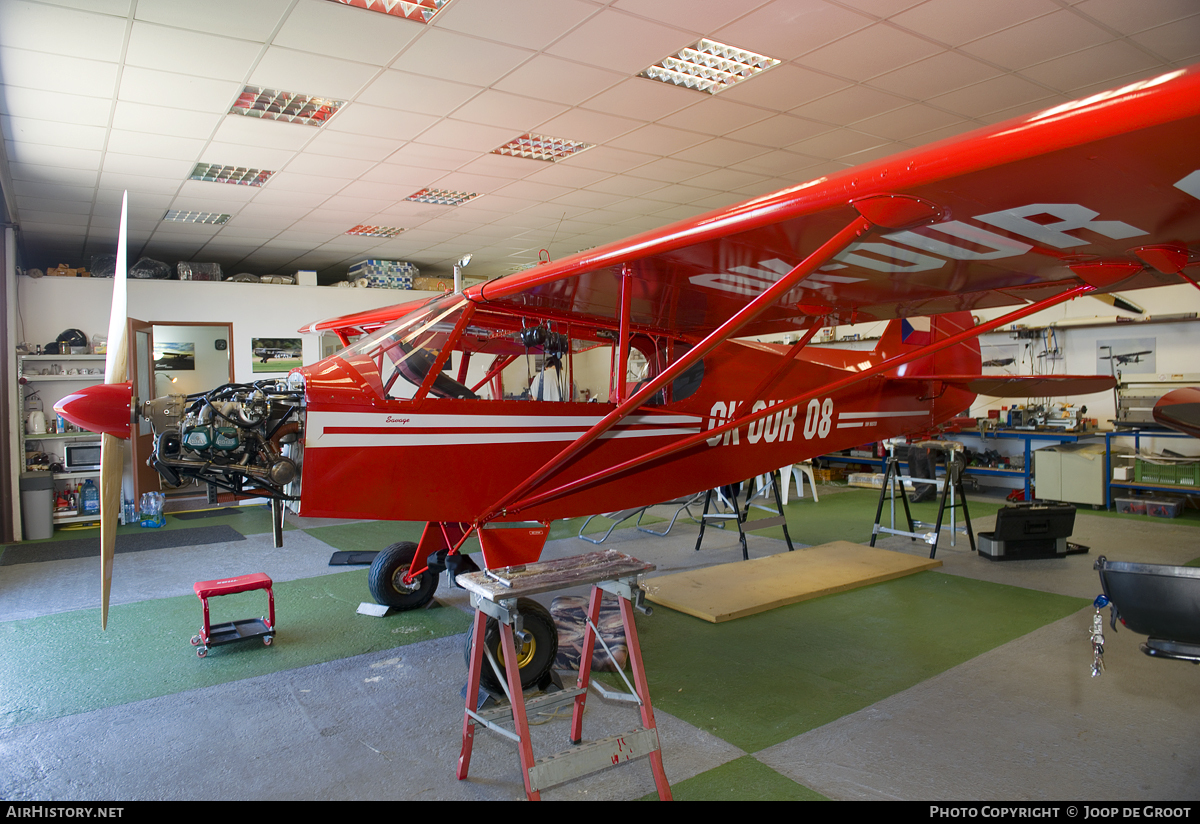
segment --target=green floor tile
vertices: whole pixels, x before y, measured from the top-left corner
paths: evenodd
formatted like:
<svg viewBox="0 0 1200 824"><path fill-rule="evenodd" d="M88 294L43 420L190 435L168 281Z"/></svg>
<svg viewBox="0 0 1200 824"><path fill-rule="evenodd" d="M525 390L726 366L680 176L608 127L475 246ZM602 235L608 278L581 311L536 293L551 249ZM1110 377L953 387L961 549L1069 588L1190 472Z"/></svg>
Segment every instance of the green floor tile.
<svg viewBox="0 0 1200 824"><path fill-rule="evenodd" d="M678 801L829 801L826 797L780 774L751 756L744 756L671 786L672 798ZM639 799L646 801L659 800L656 792Z"/></svg>
<svg viewBox="0 0 1200 824"><path fill-rule="evenodd" d="M1084 600L932 572L923 573L715 625L665 608L637 620L655 706L752 753L847 715L1084 607Z"/></svg>
<svg viewBox="0 0 1200 824"><path fill-rule="evenodd" d="M396 613L379 619L355 614L366 593L366 570L355 571L275 584L277 636L269 648L256 639L211 648L207 658L199 659L189 641L202 625L202 611L198 597L183 596L111 607L106 631L101 633L98 608L0 623L0 729L343 658L465 632L470 617L458 609L442 608ZM211 621L217 623L263 616L268 612L266 592L254 591L210 599Z"/></svg>

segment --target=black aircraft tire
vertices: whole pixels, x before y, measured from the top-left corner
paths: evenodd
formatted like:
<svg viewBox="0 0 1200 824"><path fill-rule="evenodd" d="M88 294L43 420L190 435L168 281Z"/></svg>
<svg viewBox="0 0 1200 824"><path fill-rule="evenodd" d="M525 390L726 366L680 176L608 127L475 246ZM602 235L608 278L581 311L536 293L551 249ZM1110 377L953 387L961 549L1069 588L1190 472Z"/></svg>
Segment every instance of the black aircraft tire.
<svg viewBox="0 0 1200 824"><path fill-rule="evenodd" d="M528 644L521 644L520 640L516 639L518 658L521 662L520 670L522 689L527 689L537 684L552 668L557 657L558 645L557 627L548 609L532 599L519 598L518 609L523 619L524 630L533 636ZM501 636L499 622L489 617L485 631L485 644L502 667ZM501 685L485 656L481 672L481 685L495 692L501 692ZM468 668L470 664L472 632L468 629L464 645L464 655Z"/></svg>
<svg viewBox="0 0 1200 824"><path fill-rule="evenodd" d="M377 603L401 610L410 610L422 607L431 601L438 585L439 576L437 572L427 571L422 573L410 584L406 585L402 578L408 570L416 553L417 545L411 542L401 542L389 546L377 555L369 570L368 583L370 593Z"/></svg>

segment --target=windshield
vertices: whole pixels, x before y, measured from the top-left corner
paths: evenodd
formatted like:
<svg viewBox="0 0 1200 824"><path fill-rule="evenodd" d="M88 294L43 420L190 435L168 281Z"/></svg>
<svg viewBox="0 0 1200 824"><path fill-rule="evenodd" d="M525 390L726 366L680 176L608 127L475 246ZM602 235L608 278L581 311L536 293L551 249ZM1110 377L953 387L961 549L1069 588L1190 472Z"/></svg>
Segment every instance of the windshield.
<svg viewBox="0 0 1200 824"><path fill-rule="evenodd" d="M412 398L428 376L451 337L466 305L461 295L450 295L425 305L346 348L339 354L367 379L386 398ZM428 390L433 397L475 399L477 395L447 374L439 371ZM450 360L447 356L443 361L443 368L449 368Z"/></svg>

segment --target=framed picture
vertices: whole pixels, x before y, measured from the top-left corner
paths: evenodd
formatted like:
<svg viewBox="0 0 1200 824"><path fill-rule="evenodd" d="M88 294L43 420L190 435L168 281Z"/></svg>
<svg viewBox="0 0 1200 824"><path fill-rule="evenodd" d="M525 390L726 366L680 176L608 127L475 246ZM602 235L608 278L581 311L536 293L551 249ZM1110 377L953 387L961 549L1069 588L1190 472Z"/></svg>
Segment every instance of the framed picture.
<svg viewBox="0 0 1200 824"><path fill-rule="evenodd" d="M253 355L252 370L255 373L272 372L270 373L285 372L302 365L302 340L298 338L252 338Z"/></svg>
<svg viewBox="0 0 1200 824"><path fill-rule="evenodd" d="M1144 338L1097 340L1097 374L1152 374L1156 372L1156 337Z"/></svg>
<svg viewBox="0 0 1200 824"><path fill-rule="evenodd" d="M195 371L195 342L161 342L156 339L153 347L154 371Z"/></svg>

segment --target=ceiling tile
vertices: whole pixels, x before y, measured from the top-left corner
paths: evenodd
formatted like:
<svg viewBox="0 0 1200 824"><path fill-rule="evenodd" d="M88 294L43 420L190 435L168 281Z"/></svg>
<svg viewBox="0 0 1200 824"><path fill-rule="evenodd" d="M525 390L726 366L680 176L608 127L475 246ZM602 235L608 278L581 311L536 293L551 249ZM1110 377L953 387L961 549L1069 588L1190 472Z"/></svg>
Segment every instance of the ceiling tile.
<svg viewBox="0 0 1200 824"><path fill-rule="evenodd" d="M135 21L132 27L125 59L128 65L194 75L208 76L217 79L241 81L262 52L262 44L251 41Z"/></svg>
<svg viewBox="0 0 1200 824"><path fill-rule="evenodd" d="M640 121L579 108L574 108L541 124L540 131L546 134L599 145L613 138L631 131L640 125Z"/></svg>
<svg viewBox="0 0 1200 824"><path fill-rule="evenodd" d="M23 0L5 0L0 6L0 46L27 48L58 54L78 55L97 60L115 62L120 60L125 40L126 21L124 16L69 9L54 5Z"/></svg>
<svg viewBox="0 0 1200 824"><path fill-rule="evenodd" d="M849 81L798 66L783 64L763 72L750 80L721 93L721 99L745 103L774 111L787 111L850 86Z"/></svg>
<svg viewBox="0 0 1200 824"><path fill-rule="evenodd" d="M240 82L168 72L127 65L122 73L118 97L123 100L151 105L184 104L193 110L223 114L227 113L243 88Z"/></svg>
<svg viewBox="0 0 1200 824"><path fill-rule="evenodd" d="M1141 49L1125 41L1110 41L1108 43L1029 67L1021 71L1022 76L1055 90L1070 92L1083 86L1098 83L1107 83L1115 79L1132 73L1148 71L1162 64Z"/></svg>
<svg viewBox="0 0 1200 824"><path fill-rule="evenodd" d="M831 126L788 114L779 114L745 128L728 133L730 138L748 143L774 148L782 148L798 141L831 130Z"/></svg>
<svg viewBox="0 0 1200 824"><path fill-rule="evenodd" d="M497 3L492 0L457 0L435 18L433 25L437 28L518 45L535 50L541 50L598 11L597 5L579 0L507 0L503 3Z"/></svg>
<svg viewBox="0 0 1200 824"><path fill-rule="evenodd" d="M873 23L872 18L823 0L774 0L744 16L737 21L714 32L713 39L783 60L787 60L816 49Z"/></svg>
<svg viewBox="0 0 1200 824"><path fill-rule="evenodd" d="M674 27L698 33L710 32L729 24L755 8L764 4L768 0L747 0L737 3L731 3L727 0L616 0L613 7L622 11Z"/></svg>
<svg viewBox="0 0 1200 824"><path fill-rule="evenodd" d="M379 73L378 67L279 47L270 46L252 71L246 82L253 85L297 93L343 100L351 98Z"/></svg>
<svg viewBox="0 0 1200 824"><path fill-rule="evenodd" d="M190 30L206 30L213 27L214 20L236 20L236 31L239 37L264 43L282 20L285 13L292 4L292 0L255 0L251 4L241 0L206 0L202 3L178 2L174 0L137 0L135 18L139 20Z"/></svg>
<svg viewBox="0 0 1200 824"><path fill-rule="evenodd" d="M684 109L659 119L662 125L716 135L724 135L737 128L762 121L772 116L772 112L758 107L747 105L718 96L707 95Z"/></svg>
<svg viewBox="0 0 1200 824"><path fill-rule="evenodd" d="M797 63L816 70L858 81L865 80L944 51L943 47L885 23L877 23L852 33L829 45L810 52L797 59Z"/></svg>
<svg viewBox="0 0 1200 824"><path fill-rule="evenodd" d="M959 124L965 126L966 122L962 117L922 104L914 104L855 123L855 130L894 140L903 140L938 129L950 127Z"/></svg>
<svg viewBox="0 0 1200 824"><path fill-rule="evenodd" d="M477 123L511 127L514 131L514 137L531 130L548 120L566 111L567 107L563 104L554 103L494 90L485 90L453 112L454 119Z"/></svg>
<svg viewBox="0 0 1200 824"><path fill-rule="evenodd" d="M321 0L299 0L271 41L276 45L338 58L352 56L355 61L381 66L391 63L403 48L424 31L422 24L391 15L368 14L353 8Z"/></svg>
<svg viewBox="0 0 1200 824"><path fill-rule="evenodd" d="M1111 40L1114 36L1098 26L1082 20L1071 11L1062 10L979 39L963 46L962 50L997 65L1016 70Z"/></svg>
<svg viewBox="0 0 1200 824"><path fill-rule="evenodd" d="M438 78L392 70L387 70L373 80L358 96L358 102L377 105L382 107L434 115L446 115L482 91L482 87L459 83Z"/></svg>
<svg viewBox="0 0 1200 824"><path fill-rule="evenodd" d="M953 51L944 51L938 54L884 74L872 78L867 85L898 95L918 100L944 93L997 76L1002 71L967 55Z"/></svg>
<svg viewBox="0 0 1200 824"><path fill-rule="evenodd" d="M1182 66L1185 61L1195 60L1200 54L1200 15L1144 31L1130 37L1132 41L1150 50L1155 54Z"/></svg>
<svg viewBox="0 0 1200 824"><path fill-rule="evenodd" d="M292 151L299 150L315 136L316 129L301 124L232 115L224 115L216 119L217 127L213 135L214 141L235 144L280 149Z"/></svg>
<svg viewBox="0 0 1200 824"><path fill-rule="evenodd" d="M3 86L3 112L15 118L24 118L85 125L107 126L112 106L111 99L43 91L32 88L23 88Z"/></svg>
<svg viewBox="0 0 1200 824"><path fill-rule="evenodd" d="M852 86L807 104L795 108L792 113L812 120L833 124L849 124L888 111L908 105L911 101L898 96L862 86Z"/></svg>
<svg viewBox="0 0 1200 824"><path fill-rule="evenodd" d="M931 38L950 46L955 47L1060 9L1052 0L1006 0L1002 3L991 0L928 0L907 11L899 13L890 18L891 22L923 36Z"/></svg>
<svg viewBox="0 0 1200 824"><path fill-rule="evenodd" d="M494 88L539 99L575 105L625 80L627 74L587 65L549 55L542 54L534 57L495 83Z"/></svg>
<svg viewBox="0 0 1200 824"><path fill-rule="evenodd" d="M1014 107L1025 106L1032 107L1035 102L1044 98L1048 93L1046 89L1022 78L1012 75L1004 75L928 100L933 105L969 117L982 117L1000 111L1006 111Z"/></svg>
<svg viewBox="0 0 1200 824"><path fill-rule="evenodd" d="M101 150L105 148L109 131L100 126L59 123L23 117L14 119L3 115L0 119L0 125L5 139L21 144L28 143L86 149Z"/></svg>
<svg viewBox="0 0 1200 824"><path fill-rule="evenodd" d="M1123 35L1132 34L1196 15L1200 10L1194 0L1141 0L1133 4L1125 0L1084 0L1075 5L1074 10L1093 19Z"/></svg>
<svg viewBox="0 0 1200 824"><path fill-rule="evenodd" d="M708 139L707 136L654 124L650 124L621 136L609 142L609 146L636 151L651 151L663 155L670 155Z"/></svg>
<svg viewBox="0 0 1200 824"><path fill-rule="evenodd" d="M488 86L534 55L532 51L443 30L433 28L425 31L391 66L396 69L474 85Z"/></svg>
<svg viewBox="0 0 1200 824"><path fill-rule="evenodd" d="M695 38L693 33L653 22L638 19L619 11L606 9L592 17L545 50L550 54L630 75L640 71L693 42ZM611 46L617 43L621 44L618 49Z"/></svg>
<svg viewBox="0 0 1200 824"><path fill-rule="evenodd" d="M380 138L391 138L397 140L411 140L439 121L438 117L426 114L407 112L357 103L345 107L322 128L334 132L352 133ZM285 124L290 127L311 131L310 127L297 126L293 124ZM316 135L307 135L311 139ZM245 118L252 122L253 118Z"/></svg>
<svg viewBox="0 0 1200 824"><path fill-rule="evenodd" d="M716 138L697 145L674 153L671 158L717 166L724 166L768 152L767 148L725 138Z"/></svg>
<svg viewBox="0 0 1200 824"><path fill-rule="evenodd" d="M825 159L837 159L853 153L877 147L888 141L875 136L849 129L837 129L811 138L800 141L789 148L802 154Z"/></svg>
<svg viewBox="0 0 1200 824"><path fill-rule="evenodd" d="M489 152L516 136L510 128L491 126L461 122L448 119L443 119L421 134L416 142L442 147L456 148L473 152Z"/></svg>
<svg viewBox="0 0 1200 824"><path fill-rule="evenodd" d="M111 98L116 87L118 68L117 62L108 62L61 54L4 47L0 49L0 80L5 86L26 88L79 95Z"/></svg>
<svg viewBox="0 0 1200 824"><path fill-rule="evenodd" d="M644 78L632 77L581 103L583 108L641 120L656 120L663 116L687 107L698 102L703 93Z"/></svg>

